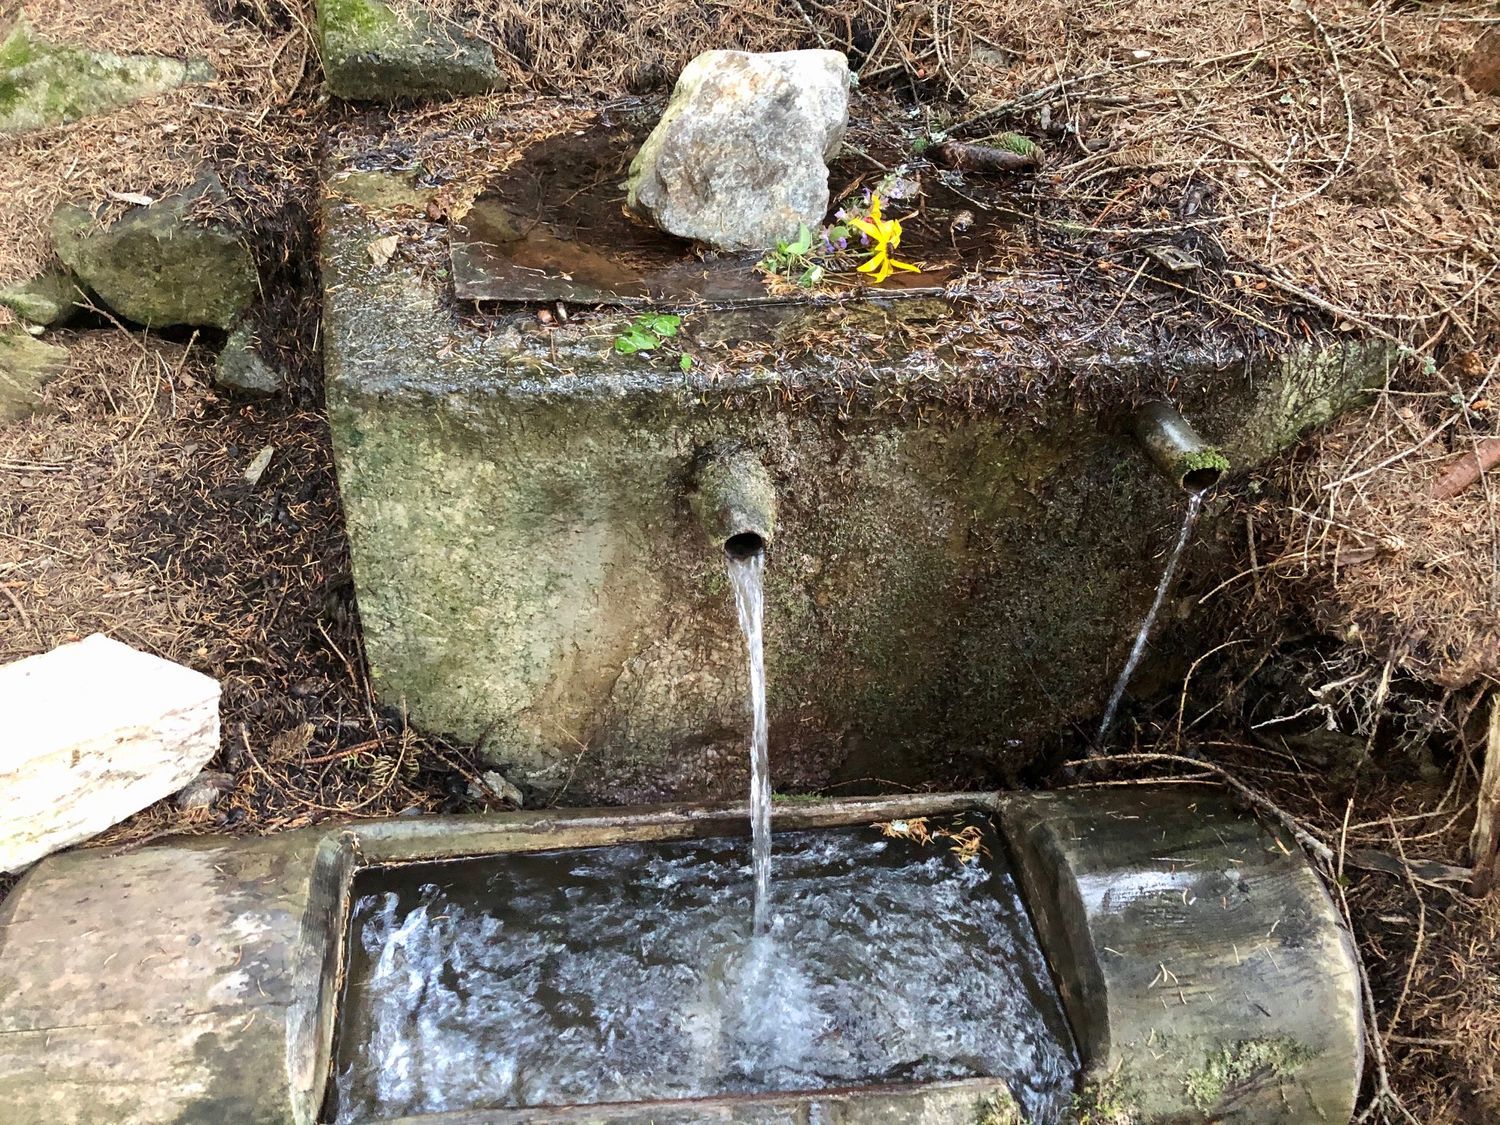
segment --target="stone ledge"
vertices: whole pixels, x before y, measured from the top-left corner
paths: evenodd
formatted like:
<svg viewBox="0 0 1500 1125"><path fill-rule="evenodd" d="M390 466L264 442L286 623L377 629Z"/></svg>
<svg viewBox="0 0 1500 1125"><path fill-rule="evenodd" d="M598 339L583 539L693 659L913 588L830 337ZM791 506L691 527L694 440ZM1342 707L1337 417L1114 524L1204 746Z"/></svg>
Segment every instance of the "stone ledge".
<svg viewBox="0 0 1500 1125"><path fill-rule="evenodd" d="M319 0L317 28L324 71L330 91L344 99L387 102L404 98L438 97L482 93L501 85L502 80L489 45L428 13L418 2L400 0L390 5L383 0Z"/></svg>

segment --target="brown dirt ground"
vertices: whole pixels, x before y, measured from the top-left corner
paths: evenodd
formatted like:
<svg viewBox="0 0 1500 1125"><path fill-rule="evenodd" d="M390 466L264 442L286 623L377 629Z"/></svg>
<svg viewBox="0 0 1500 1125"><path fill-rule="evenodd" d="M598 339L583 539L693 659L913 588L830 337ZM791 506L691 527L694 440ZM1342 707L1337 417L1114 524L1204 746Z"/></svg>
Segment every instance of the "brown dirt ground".
<svg viewBox="0 0 1500 1125"><path fill-rule="evenodd" d="M1498 677L1496 495L1490 480L1438 505L1424 498L1432 477L1496 428L1496 191L1500 189L1500 99L1465 84L1478 37L1500 20L1496 3L1195 4L1184 0L1012 4L981 0L750 0L733 8L690 0L556 1L541 20L516 0L431 0L492 38L521 87L592 92L660 88L702 47L847 46L869 83L918 100L934 125L971 140L1009 128L1039 139L1050 155L1034 186L1046 221L1122 291L1170 286L1143 263L1142 248L1165 240L1223 248L1204 290L1232 309L1240 290L1310 305L1333 325L1394 336L1420 354L1370 409L1239 489L1243 572L1222 589L1195 591L1224 621L1177 700L1138 715L1140 746L1206 755L1301 820L1328 846L1463 863L1481 753L1473 722ZM216 338L160 337L102 325L52 334L71 351L70 369L48 390L48 412L0 430L0 662L98 630L211 673L224 681L222 766L236 783L213 811L184 812L164 801L97 841L126 848L171 832L270 832L339 815L473 807L471 751L423 736L374 702L366 681L315 360L316 291L308 210L320 128L346 111L320 97L309 0L174 0L127 8L117 0L3 0L0 29L23 8L42 36L100 47L206 55L222 78L65 127L0 141L0 283L30 275L47 257L45 216L63 198L98 202L105 216L128 205L109 193L165 194L189 182L206 159L221 173L234 211L250 224L267 282L266 336L293 378L288 394L255 404L223 397L207 378ZM1500 1121L1500 898L1477 903L1442 886L1349 866L1341 883L1375 994L1378 1042L1404 1109L1373 1102L1373 1120ZM1368 761L1333 778L1311 758L1245 740L1260 705L1296 710L1310 699L1366 744ZM1258 680L1308 636L1315 652L1295 689ZM1160 206L1196 193L1213 202L1213 223ZM440 111L481 120L501 99L480 97ZM243 469L267 445L271 466L253 486Z"/></svg>

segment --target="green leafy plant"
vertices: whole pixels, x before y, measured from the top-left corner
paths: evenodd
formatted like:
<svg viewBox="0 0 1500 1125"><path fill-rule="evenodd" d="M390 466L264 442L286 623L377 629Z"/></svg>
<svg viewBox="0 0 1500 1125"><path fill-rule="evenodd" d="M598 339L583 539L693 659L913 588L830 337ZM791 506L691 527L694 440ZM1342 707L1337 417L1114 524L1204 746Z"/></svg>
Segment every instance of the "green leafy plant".
<svg viewBox="0 0 1500 1125"><path fill-rule="evenodd" d="M989 143L998 148L1014 153L1019 156L1040 159L1043 154L1041 147L1029 139L1019 134L1011 132L1003 132L991 138Z"/></svg>
<svg viewBox="0 0 1500 1125"><path fill-rule="evenodd" d="M813 260L812 253L816 236L808 225L801 223L797 238L790 242L779 241L776 248L765 256L759 263L759 268L767 272L795 280L798 285L810 288L820 283L824 276L824 266Z"/></svg>
<svg viewBox="0 0 1500 1125"><path fill-rule="evenodd" d="M636 317L614 341L614 350L619 354L628 355L655 350L666 340L676 336L681 324L681 317L675 314L647 313Z"/></svg>

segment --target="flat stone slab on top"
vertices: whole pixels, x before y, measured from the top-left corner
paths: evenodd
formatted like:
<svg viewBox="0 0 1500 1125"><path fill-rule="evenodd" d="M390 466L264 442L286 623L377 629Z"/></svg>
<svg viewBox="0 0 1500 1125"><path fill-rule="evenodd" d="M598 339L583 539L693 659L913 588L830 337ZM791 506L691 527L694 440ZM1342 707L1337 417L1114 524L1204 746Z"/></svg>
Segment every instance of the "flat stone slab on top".
<svg viewBox="0 0 1500 1125"><path fill-rule="evenodd" d="M351 882L361 866L743 833L743 806L678 806L643 810L590 810L405 818L303 830L261 840L196 839L117 854L74 852L39 863L0 908L0 1036L0 1097L7 1125L190 1125L308 1125L317 1118L328 1074ZM1361 1016L1353 963L1330 902L1301 854L1208 787L1165 786L1148 789L862 799L776 807L777 830L945 815L975 808L996 812L1022 874L1022 889L1096 1084L1136 1124L1201 1121L1332 1123L1348 1120L1359 1081ZM663 1120L804 1121L818 1108L819 1120L973 1122L989 1103L1003 1115L1009 1100L979 1080L905 1090L715 1099L689 1106L608 1106L460 1112L409 1120L454 1125L518 1125L522 1122Z"/></svg>

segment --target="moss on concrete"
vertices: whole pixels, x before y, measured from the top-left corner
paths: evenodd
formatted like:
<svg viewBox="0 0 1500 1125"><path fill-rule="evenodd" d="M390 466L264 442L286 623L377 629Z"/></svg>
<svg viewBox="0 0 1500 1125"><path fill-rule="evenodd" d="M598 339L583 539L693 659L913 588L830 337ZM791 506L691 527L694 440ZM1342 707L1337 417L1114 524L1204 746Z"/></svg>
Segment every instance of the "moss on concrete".
<svg viewBox="0 0 1500 1125"><path fill-rule="evenodd" d="M1082 1089L1074 1096L1068 1118L1072 1125L1136 1125L1140 1120L1128 1083L1117 1075L1102 1081L1085 1083Z"/></svg>
<svg viewBox="0 0 1500 1125"><path fill-rule="evenodd" d="M1208 1057L1204 1064L1185 1077L1184 1086L1193 1104L1206 1115L1212 1116L1221 1109L1226 1096L1250 1084L1276 1083L1295 1074L1314 1054L1304 1046L1287 1037L1269 1037L1244 1040L1224 1047Z"/></svg>
<svg viewBox="0 0 1500 1125"><path fill-rule="evenodd" d="M186 61L146 55L124 55L51 44L37 39L23 13L0 48L0 133L16 133L72 122L85 116L160 93L187 83L209 81L215 77L213 69L201 60Z"/></svg>
<svg viewBox="0 0 1500 1125"><path fill-rule="evenodd" d="M325 75L331 92L344 99L377 101L480 93L500 85L501 77L488 44L433 16L412 0L319 0L317 27Z"/></svg>
<svg viewBox="0 0 1500 1125"><path fill-rule="evenodd" d="M1231 466L1227 457L1218 449L1207 449L1193 452L1184 456L1178 464L1178 478L1185 478L1194 473L1209 471L1221 473L1228 472Z"/></svg>

